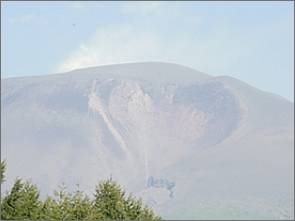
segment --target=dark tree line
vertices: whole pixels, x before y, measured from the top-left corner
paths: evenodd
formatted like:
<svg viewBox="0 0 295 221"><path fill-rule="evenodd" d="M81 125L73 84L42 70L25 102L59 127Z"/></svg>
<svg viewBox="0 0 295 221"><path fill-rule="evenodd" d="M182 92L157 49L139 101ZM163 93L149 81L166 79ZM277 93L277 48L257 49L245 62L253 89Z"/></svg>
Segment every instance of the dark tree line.
<svg viewBox="0 0 295 221"><path fill-rule="evenodd" d="M161 217L156 215L153 211L147 204L143 205L141 199L137 199L130 194L128 197L125 192L117 182L110 177L109 179L99 182L95 188L95 193L92 198L91 198L79 189L79 184L74 192L70 192L66 191L66 187L64 183L60 186L58 190L54 190L53 196L48 196L43 202L40 198L40 191L35 183L34 185L30 179L24 182L19 178L16 178L13 186L10 191L7 191L5 197L1 198L1 219L4 220L158 220L162 219ZM1 185L3 182L5 177L6 163L4 160L1 164Z"/></svg>

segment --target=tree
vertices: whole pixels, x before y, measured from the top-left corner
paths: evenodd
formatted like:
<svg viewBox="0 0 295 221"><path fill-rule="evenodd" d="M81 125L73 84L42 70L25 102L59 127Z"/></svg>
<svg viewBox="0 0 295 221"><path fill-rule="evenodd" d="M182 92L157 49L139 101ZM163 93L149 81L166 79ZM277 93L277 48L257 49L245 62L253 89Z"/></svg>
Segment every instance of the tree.
<svg viewBox="0 0 295 221"><path fill-rule="evenodd" d="M133 220L137 219L150 220L159 220L162 218L155 215L151 208L146 205L142 207L142 200L137 200L130 194L127 198L125 197L126 191L121 188L119 184L110 177L108 180L99 182L99 183L96 187L94 196L95 196L94 206L97 211L101 213L104 219L113 220L117 220L117 219L121 220L126 219Z"/></svg>
<svg viewBox="0 0 295 221"><path fill-rule="evenodd" d="M5 198L4 196L1 206L1 219L18 220L28 219L32 220L39 219L41 214L40 207L42 203L39 199L40 192L37 187L36 184L32 184L30 179L23 183L22 183L21 179L17 178L10 192Z"/></svg>
<svg viewBox="0 0 295 221"><path fill-rule="evenodd" d="M77 190L73 192L66 192L67 188L64 183L59 187L59 191L54 190L54 197L48 196L44 202L39 199L40 193L36 184L32 184L31 179L23 183L20 178L16 178L13 186L10 192L6 191L6 195L1 202L1 219L6 220L91 220L113 220L117 219L142 220L158 220L162 218L155 215L151 208L146 205L143 206L141 199L137 200L131 194L126 198L126 191L121 188L119 184L110 177L108 180L99 182L95 190L94 199L92 200L80 190L78 183L77 186ZM1 164L1 182L3 182L4 174L6 168L5 159Z"/></svg>
<svg viewBox="0 0 295 221"><path fill-rule="evenodd" d="M67 187L66 187L64 183L63 182L61 186L59 186L59 191L55 190L54 191L54 197L48 196L47 197L43 205L43 219L67 220L70 220L71 212L71 205L70 198L69 194L65 191Z"/></svg>
<svg viewBox="0 0 295 221"><path fill-rule="evenodd" d="M71 219L76 220L91 220L102 219L102 215L98 212L94 210L93 203L87 195L84 196L84 195L83 191L80 191L79 186L79 184L77 184L78 189L75 191L71 198L72 206L73 204L71 215L72 213L72 215Z"/></svg>
<svg viewBox="0 0 295 221"><path fill-rule="evenodd" d="M62 220L95 220L103 218L93 208L93 203L88 196L83 193L79 188L79 184L77 184L78 189L72 193L70 192L66 192L66 187L64 183L59 187L59 191L54 190L54 197L47 196L47 197L42 206L42 219L47 220L51 219Z"/></svg>
<svg viewBox="0 0 295 221"><path fill-rule="evenodd" d="M6 160L4 159L1 163L1 184L5 181L5 177L6 165Z"/></svg>

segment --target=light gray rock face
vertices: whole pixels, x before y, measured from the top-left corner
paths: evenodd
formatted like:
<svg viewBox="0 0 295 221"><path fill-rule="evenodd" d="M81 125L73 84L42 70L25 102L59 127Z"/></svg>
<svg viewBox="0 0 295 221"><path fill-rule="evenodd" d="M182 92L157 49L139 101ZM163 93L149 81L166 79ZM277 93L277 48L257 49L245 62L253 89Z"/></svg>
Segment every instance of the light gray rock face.
<svg viewBox="0 0 295 221"><path fill-rule="evenodd" d="M15 177L31 178L38 184L44 197L64 181L71 190L78 181L87 193L92 194L96 183L100 180L108 178L111 174L125 188L153 206L157 213L167 219L294 219L294 104L276 95L256 89L236 79L228 77L213 77L181 65L157 62L145 62L94 67L72 71L67 73L43 76L6 79L1 81L1 159L7 158L7 180L2 186L2 190L9 189Z"/></svg>

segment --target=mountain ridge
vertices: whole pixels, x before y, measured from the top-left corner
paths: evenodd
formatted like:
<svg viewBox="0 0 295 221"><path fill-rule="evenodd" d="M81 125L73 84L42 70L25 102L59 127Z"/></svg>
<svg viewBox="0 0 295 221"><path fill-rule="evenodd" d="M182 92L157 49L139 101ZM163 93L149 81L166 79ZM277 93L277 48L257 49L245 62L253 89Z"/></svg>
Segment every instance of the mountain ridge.
<svg viewBox="0 0 295 221"><path fill-rule="evenodd" d="M184 66L158 62L147 63L123 64L87 68L54 75L1 80L1 144L2 158L7 158L7 180L2 187L7 188L16 176L31 177L40 184L41 190L48 193L64 180L72 189L78 181L88 193L98 180L107 178L111 174L127 189L151 204L160 214L165 214L164 218L181 219L174 211L179 207L183 218L203 219L214 218L213 207L224 195L228 200L228 206L220 207L218 211L225 219L227 212L235 203L241 207L237 212L231 211L233 219L246 212L250 214L256 204L263 198L263 212L256 211L257 217L278 218L281 214L275 204L281 202L289 209L294 195L293 185L294 159L294 104L268 92L264 92L232 77L213 77ZM292 210L287 209L287 216L293 218L294 205ZM247 196L255 198L253 205L247 200ZM193 204L197 208L204 208L208 213L199 209L194 213ZM272 197L271 203L268 196ZM242 194L244 198L238 198Z"/></svg>

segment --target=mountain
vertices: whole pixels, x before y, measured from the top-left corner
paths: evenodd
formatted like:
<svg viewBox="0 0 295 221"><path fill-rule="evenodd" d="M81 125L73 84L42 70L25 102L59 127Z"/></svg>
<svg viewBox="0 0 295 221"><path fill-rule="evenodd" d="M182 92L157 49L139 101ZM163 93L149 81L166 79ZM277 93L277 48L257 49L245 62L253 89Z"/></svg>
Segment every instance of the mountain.
<svg viewBox="0 0 295 221"><path fill-rule="evenodd" d="M151 205L157 213L166 219L294 219L294 103L274 94L259 90L232 77L214 77L184 66L170 63L154 62L142 62L91 67L53 75L1 79L1 159L7 158L7 181L2 185L2 189L10 189L16 176L26 179L31 177L39 186L42 194L49 194L63 182L72 190L79 181L82 190L91 195L98 180L107 179L111 174L122 186Z"/></svg>

